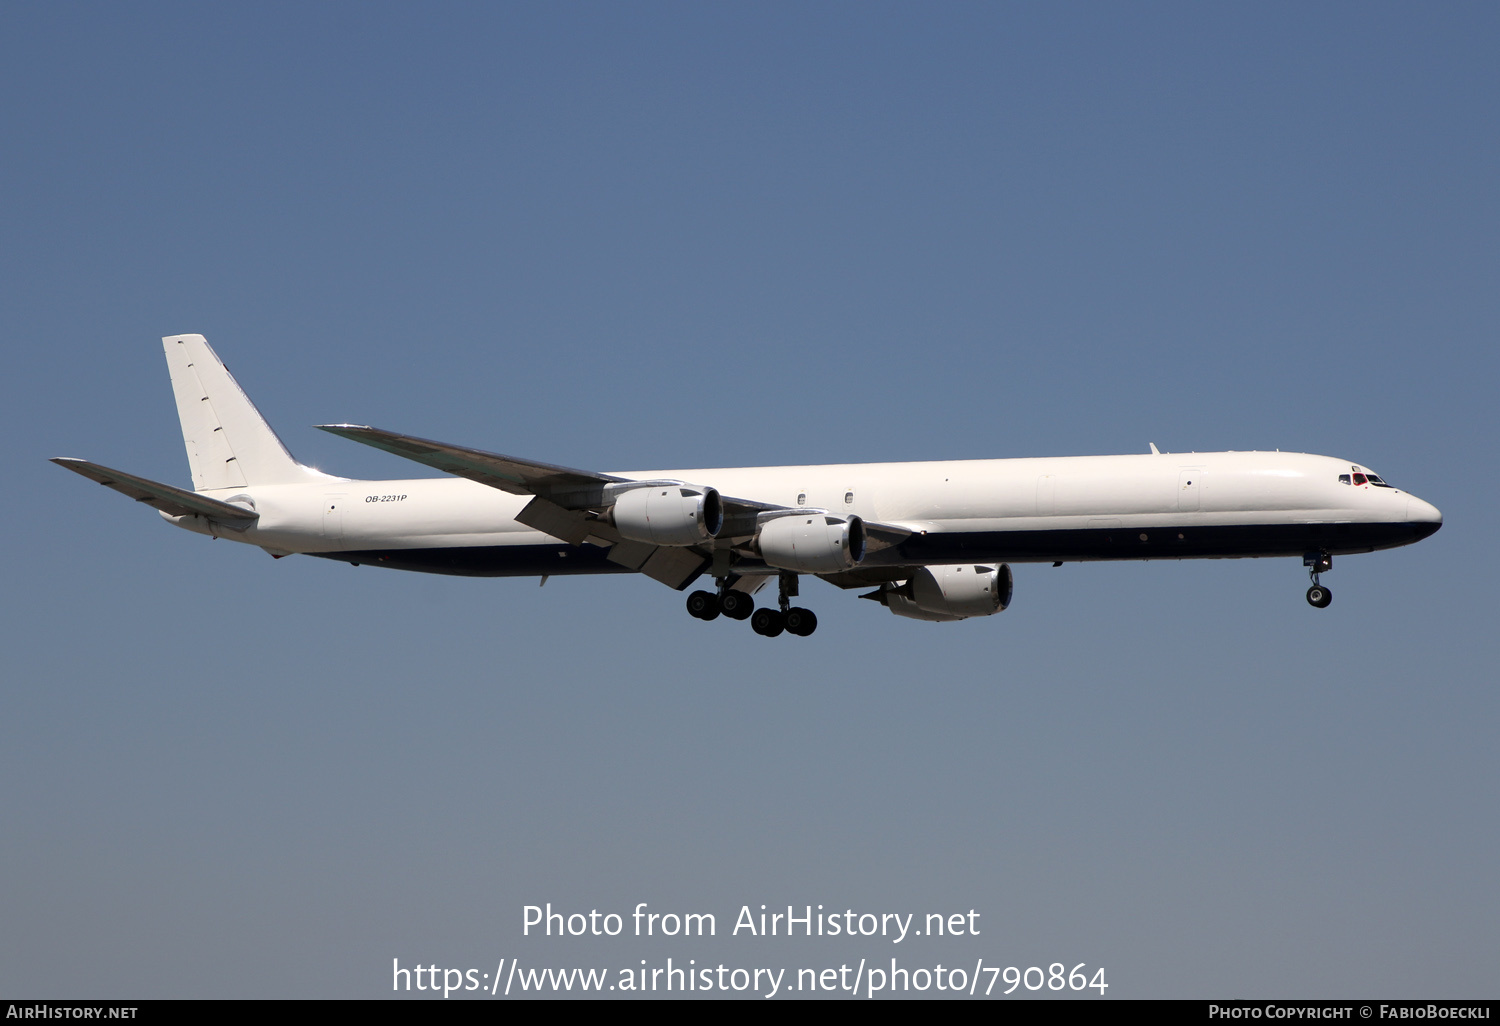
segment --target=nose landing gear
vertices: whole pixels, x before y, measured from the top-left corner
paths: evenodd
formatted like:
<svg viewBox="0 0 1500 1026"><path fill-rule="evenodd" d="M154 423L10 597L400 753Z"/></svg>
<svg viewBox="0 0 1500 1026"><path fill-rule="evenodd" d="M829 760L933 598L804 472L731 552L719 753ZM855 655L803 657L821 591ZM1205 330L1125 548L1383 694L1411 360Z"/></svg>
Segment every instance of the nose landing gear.
<svg viewBox="0 0 1500 1026"><path fill-rule="evenodd" d="M1332 597L1331 590L1320 584L1320 574L1331 571L1331 556L1325 553L1319 552L1304 555L1304 566L1308 568L1312 585L1306 593L1307 602L1315 608L1325 608L1331 603Z"/></svg>

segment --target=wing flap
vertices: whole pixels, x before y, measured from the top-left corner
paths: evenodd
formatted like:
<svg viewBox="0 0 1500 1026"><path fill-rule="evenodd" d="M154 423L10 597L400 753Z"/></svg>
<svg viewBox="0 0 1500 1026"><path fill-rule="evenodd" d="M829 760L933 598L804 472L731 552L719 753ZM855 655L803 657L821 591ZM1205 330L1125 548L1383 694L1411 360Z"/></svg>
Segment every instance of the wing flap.
<svg viewBox="0 0 1500 1026"><path fill-rule="evenodd" d="M655 552L657 547L650 544L636 541L624 540L612 546L605 557L610 561L636 571L640 571L647 560Z"/></svg>
<svg viewBox="0 0 1500 1026"><path fill-rule="evenodd" d="M255 511L200 495L196 493L79 459L67 458L52 458L52 462L172 516L197 515L240 525L259 519Z"/></svg>
<svg viewBox="0 0 1500 1026"><path fill-rule="evenodd" d="M676 590L683 590L708 567L711 560L696 550L688 548L660 546L652 553L639 568L639 572Z"/></svg>
<svg viewBox="0 0 1500 1026"><path fill-rule="evenodd" d="M600 525L583 511L566 509L547 499L536 496L515 516L515 521L573 545L578 545L592 535L599 536Z"/></svg>

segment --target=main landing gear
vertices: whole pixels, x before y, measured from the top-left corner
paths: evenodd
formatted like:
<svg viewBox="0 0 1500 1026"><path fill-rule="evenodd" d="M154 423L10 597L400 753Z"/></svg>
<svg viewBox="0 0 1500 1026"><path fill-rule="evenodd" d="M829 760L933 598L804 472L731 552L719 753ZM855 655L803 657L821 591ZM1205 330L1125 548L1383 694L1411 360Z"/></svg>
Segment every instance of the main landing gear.
<svg viewBox="0 0 1500 1026"><path fill-rule="evenodd" d="M1325 608L1331 603L1332 597L1331 590L1320 583L1320 574L1331 571L1331 557L1327 553L1309 553L1304 556L1304 566L1308 568L1312 584L1306 594L1307 602L1315 608Z"/></svg>
<svg viewBox="0 0 1500 1026"><path fill-rule="evenodd" d="M718 596L708 591L699 590L692 593L687 599L686 608L690 615L703 620L712 620L717 618L722 611L722 603Z"/></svg>
<svg viewBox="0 0 1500 1026"><path fill-rule="evenodd" d="M749 619L754 611L754 600L748 593L723 589L717 594L702 590L693 592L688 598L686 604L688 612L695 617L704 620L714 620L721 614L735 620Z"/></svg>
<svg viewBox="0 0 1500 1026"><path fill-rule="evenodd" d="M687 599L688 612L699 619L713 620L721 614L735 620L750 619L753 632L766 637L776 637L784 632L803 637L811 635L817 627L817 616L809 609L790 606L790 599L798 594L797 574L783 570L779 575L779 611L768 608L756 609L751 594L729 589L730 578L720 578L718 594L702 590L693 592Z"/></svg>
<svg viewBox="0 0 1500 1026"><path fill-rule="evenodd" d="M766 608L758 609L751 618L751 629L764 637L775 637L784 632L804 637L811 635L815 630L817 625L816 615L810 610L800 607L791 607L782 612Z"/></svg>
<svg viewBox="0 0 1500 1026"><path fill-rule="evenodd" d="M778 597L779 611L764 608L756 611L751 618L751 628L758 634L768 637L776 637L784 631L791 634L804 637L811 635L817 628L817 616L809 609L790 606L790 599L798 595L798 579L795 573L788 571L781 571L778 576Z"/></svg>

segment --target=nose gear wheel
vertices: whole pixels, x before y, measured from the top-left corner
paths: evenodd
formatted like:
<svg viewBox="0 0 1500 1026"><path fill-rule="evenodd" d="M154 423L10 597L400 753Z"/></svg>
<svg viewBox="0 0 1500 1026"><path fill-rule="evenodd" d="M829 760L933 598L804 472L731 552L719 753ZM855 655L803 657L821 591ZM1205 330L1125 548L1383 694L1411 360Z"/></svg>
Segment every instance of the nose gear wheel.
<svg viewBox="0 0 1500 1026"><path fill-rule="evenodd" d="M1304 555L1304 566L1308 568L1312 585L1306 593L1307 602L1315 608L1325 608L1332 602L1332 591L1320 583L1320 574L1331 570L1332 563L1330 554L1317 552Z"/></svg>

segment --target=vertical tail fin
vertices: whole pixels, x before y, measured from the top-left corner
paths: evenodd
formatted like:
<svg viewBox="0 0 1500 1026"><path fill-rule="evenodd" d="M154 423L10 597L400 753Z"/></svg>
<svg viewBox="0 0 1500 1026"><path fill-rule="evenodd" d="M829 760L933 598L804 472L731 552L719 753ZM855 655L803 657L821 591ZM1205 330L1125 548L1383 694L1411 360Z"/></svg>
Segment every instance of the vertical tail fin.
<svg viewBox="0 0 1500 1026"><path fill-rule="evenodd" d="M297 463L201 335L189 334L162 338L195 490L200 491L266 484L298 483L326 477Z"/></svg>

